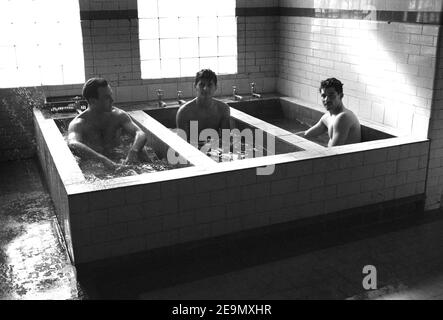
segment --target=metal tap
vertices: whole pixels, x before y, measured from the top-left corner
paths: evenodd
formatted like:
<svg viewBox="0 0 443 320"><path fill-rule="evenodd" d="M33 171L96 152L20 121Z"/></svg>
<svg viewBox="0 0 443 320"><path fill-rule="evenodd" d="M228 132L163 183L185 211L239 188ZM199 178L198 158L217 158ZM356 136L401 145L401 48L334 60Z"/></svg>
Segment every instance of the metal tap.
<svg viewBox="0 0 443 320"><path fill-rule="evenodd" d="M236 100L242 100L243 98L242 96L238 95L237 94L237 88L236 86L232 86L233 92L233 99Z"/></svg>
<svg viewBox="0 0 443 320"><path fill-rule="evenodd" d="M163 100L162 102L163 94L163 90L159 89L157 91L158 102L158 106L159 108L163 108L166 107L166 104Z"/></svg>
<svg viewBox="0 0 443 320"><path fill-rule="evenodd" d="M254 97L257 98L261 98L261 95L255 92L255 83L253 82L251 83L250 84L250 89L251 97L254 98Z"/></svg>
<svg viewBox="0 0 443 320"><path fill-rule="evenodd" d="M186 103L186 101L182 99L182 91L179 90L178 92L177 90L177 94L178 104L181 105Z"/></svg>

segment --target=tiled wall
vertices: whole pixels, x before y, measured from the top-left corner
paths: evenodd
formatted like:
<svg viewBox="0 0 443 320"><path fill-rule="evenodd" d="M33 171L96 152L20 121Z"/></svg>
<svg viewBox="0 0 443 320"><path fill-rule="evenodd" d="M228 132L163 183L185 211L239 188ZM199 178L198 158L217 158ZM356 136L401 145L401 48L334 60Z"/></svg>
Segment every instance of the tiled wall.
<svg viewBox="0 0 443 320"><path fill-rule="evenodd" d="M193 77L153 80L141 80L138 32L138 18L125 19L82 20L82 29L84 41L85 71L86 77L103 76L111 81L111 85L115 88L114 93L117 102L125 102L153 100L157 98L156 93L157 89L163 89L165 99L176 98L178 89L182 91L185 98L194 97L193 84ZM237 86L241 95L249 92L249 82L256 82L257 92L275 92L276 49L277 38L276 32L278 17L259 17L255 16L247 17L237 17L238 51L238 74L232 75L220 76L218 94L223 95L231 94L233 85ZM119 12L132 17L137 9L137 0L128 0L106 1L80 1L80 8L84 19L98 12L113 16L112 11ZM81 89L81 85L75 86L52 86L46 88L48 94L57 95L78 93ZM277 6L278 1L274 0L254 1L242 1L238 0L236 5L241 7L256 6Z"/></svg>
<svg viewBox="0 0 443 320"><path fill-rule="evenodd" d="M164 99L174 99L177 95L177 91L181 90L185 98L194 97L193 78L148 80L141 80L138 29L137 10L137 0L80 0L81 22L84 44L85 70L86 79L93 76L102 76L110 80L114 90L116 102L123 102L155 100L157 88L164 90ZM255 81L257 92L274 92L276 80L277 25L279 17L249 16L241 16L237 18L238 40L238 74L234 75L220 76L217 95L232 95L232 86L237 85L238 93L243 95L249 93L249 83ZM1 152L0 161L18 159L33 156L35 151L33 143L31 115L25 125L30 128L25 135L19 125L7 113L3 107L0 111L0 126ZM81 93L82 84L47 86L41 87L47 96L77 95ZM279 4L277 0L246 1L238 0L237 7L275 7ZM15 113L26 113L26 109L20 110L16 108ZM12 144L11 135L19 138ZM125 15L133 18L129 19L120 18Z"/></svg>
<svg viewBox="0 0 443 320"><path fill-rule="evenodd" d="M434 92L430 125L429 130L429 137L431 141L430 146L430 152L428 168L428 173L426 191L427 196L426 203L427 208L432 209L440 208L443 204L443 49L442 34L440 33L436 74L436 78Z"/></svg>
<svg viewBox="0 0 443 320"><path fill-rule="evenodd" d="M338 77L344 84L344 103L361 118L400 129L407 133L413 133L426 138L431 111L434 74L439 26L429 24L376 21L376 12L389 10L404 11L412 10L437 12L441 10L441 1L307 1L281 0L280 4L279 41L278 91L284 94L301 98L311 102L320 103L318 89L320 81L328 77ZM351 19L334 19L299 16L283 16L286 8L306 8L372 10L363 20Z"/></svg>
<svg viewBox="0 0 443 320"><path fill-rule="evenodd" d="M366 205L424 193L428 146L426 142L333 156L334 160L328 157L278 164L272 176L257 176L255 169L231 171L143 185L73 195L69 198L72 236L76 263L80 263L206 238L243 230L280 223Z"/></svg>

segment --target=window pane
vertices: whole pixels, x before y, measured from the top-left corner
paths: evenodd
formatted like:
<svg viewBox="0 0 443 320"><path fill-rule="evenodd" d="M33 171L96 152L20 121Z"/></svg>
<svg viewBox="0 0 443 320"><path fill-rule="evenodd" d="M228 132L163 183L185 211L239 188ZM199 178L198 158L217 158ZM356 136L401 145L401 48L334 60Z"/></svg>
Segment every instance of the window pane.
<svg viewBox="0 0 443 320"><path fill-rule="evenodd" d="M161 78L162 74L161 76L160 60L142 60L141 63L141 71L145 78Z"/></svg>
<svg viewBox="0 0 443 320"><path fill-rule="evenodd" d="M180 56L183 57L187 58L192 57L198 57L198 39L196 38L189 38L187 39L180 39Z"/></svg>
<svg viewBox="0 0 443 320"><path fill-rule="evenodd" d="M195 17L187 17L185 18L179 18L179 27L178 36L181 37L195 37L198 33L198 19Z"/></svg>
<svg viewBox="0 0 443 320"><path fill-rule="evenodd" d="M15 52L14 47L8 46L0 46L0 58L1 56L0 63L0 69L4 69L17 66L16 65L15 60ZM10 63L13 62L12 64Z"/></svg>
<svg viewBox="0 0 443 320"><path fill-rule="evenodd" d="M178 39L161 39L160 42L160 50L162 59L167 58L165 59L174 58L179 58L179 44Z"/></svg>
<svg viewBox="0 0 443 320"><path fill-rule="evenodd" d="M191 58L189 59L181 59L180 63L181 71L180 77L192 76L195 76L196 72L200 71L199 66L199 58Z"/></svg>
<svg viewBox="0 0 443 320"><path fill-rule="evenodd" d="M229 74L236 73L237 71L237 57L235 56L233 57L219 57L218 59L219 73L222 74Z"/></svg>
<svg viewBox="0 0 443 320"><path fill-rule="evenodd" d="M180 68L179 59L165 59L161 61L162 75L162 77L179 77L180 75Z"/></svg>
<svg viewBox="0 0 443 320"><path fill-rule="evenodd" d="M40 71L41 69L41 75L42 83L50 85L61 84L63 84L63 66L60 64L50 64L52 65L47 65L41 66Z"/></svg>
<svg viewBox="0 0 443 320"><path fill-rule="evenodd" d="M200 45L199 49L201 58L202 57L213 56L217 56L217 38L200 38Z"/></svg>
<svg viewBox="0 0 443 320"><path fill-rule="evenodd" d="M195 11L196 16L206 16L204 17L216 16L216 7L215 2L220 1L218 0L194 0L193 3Z"/></svg>
<svg viewBox="0 0 443 320"><path fill-rule="evenodd" d="M235 16L235 14L236 0L224 0L220 1L216 1L216 5L217 15L220 16Z"/></svg>
<svg viewBox="0 0 443 320"><path fill-rule="evenodd" d="M139 0L138 2L137 0L138 12L138 17L141 18L149 18L158 17L157 2L157 0Z"/></svg>
<svg viewBox="0 0 443 320"><path fill-rule="evenodd" d="M61 1L45 0L1 0L0 5L1 17L0 46L6 46L1 55L2 63L11 66L0 72L0 82L2 87L43 85L75 83L84 82L84 68L83 43L81 31L79 5L77 0L65 0Z"/></svg>
<svg viewBox="0 0 443 320"><path fill-rule="evenodd" d="M199 36L203 36L212 37L217 35L217 19L215 19L215 17L210 18L206 17L202 17L200 18L199 19Z"/></svg>
<svg viewBox="0 0 443 320"><path fill-rule="evenodd" d="M159 19L160 25L160 38L175 38L177 37L178 25L178 19L179 18L176 17L172 18L161 18Z"/></svg>
<svg viewBox="0 0 443 320"><path fill-rule="evenodd" d="M158 19L139 19L139 38L142 39L157 39L159 38Z"/></svg>
<svg viewBox="0 0 443 320"><path fill-rule="evenodd" d="M159 40L140 40L140 55L142 60L153 59L157 59L160 57L159 52Z"/></svg>
<svg viewBox="0 0 443 320"><path fill-rule="evenodd" d="M195 10L195 5L193 0L180 0L182 1L178 1L176 6L178 10L178 16L181 17L197 17Z"/></svg>
<svg viewBox="0 0 443 320"><path fill-rule="evenodd" d="M205 67L210 68L216 72L233 73L237 72L237 24L235 16L235 0L151 0L146 2L138 0L139 18L153 18L148 21L139 20L140 51L142 63L142 78L193 76L199 69ZM145 13L146 9L157 13L157 15ZM155 25L155 18L158 18L158 26ZM224 57L221 61L218 57Z"/></svg>
<svg viewBox="0 0 443 320"><path fill-rule="evenodd" d="M237 38L235 37L219 37L218 40L218 55L221 56L232 56L237 55Z"/></svg>
<svg viewBox="0 0 443 320"><path fill-rule="evenodd" d="M216 57L212 57L208 58L200 58L200 69L206 68L210 68L213 71L217 73L218 73L218 62Z"/></svg>
<svg viewBox="0 0 443 320"><path fill-rule="evenodd" d="M159 16L160 17L178 17L179 15L177 5L180 0L158 0ZM189 1L184 1L186 2L190 1L188 0Z"/></svg>
<svg viewBox="0 0 443 320"><path fill-rule="evenodd" d="M221 17L217 19L218 23L218 35L221 36L236 36L236 18L234 17Z"/></svg>

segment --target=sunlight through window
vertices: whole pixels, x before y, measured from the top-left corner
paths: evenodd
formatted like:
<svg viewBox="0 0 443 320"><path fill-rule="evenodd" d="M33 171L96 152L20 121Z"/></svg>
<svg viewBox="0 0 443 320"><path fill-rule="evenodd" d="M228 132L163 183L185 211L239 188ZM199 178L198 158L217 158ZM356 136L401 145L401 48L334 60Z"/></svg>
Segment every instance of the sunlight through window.
<svg viewBox="0 0 443 320"><path fill-rule="evenodd" d="M218 74L231 74L237 72L237 25L235 15L235 0L146 0L138 2L140 49L142 79L194 76L197 71L202 68L210 68Z"/></svg>
<svg viewBox="0 0 443 320"><path fill-rule="evenodd" d="M77 0L0 0L0 88L24 86L53 85L81 83L85 81L83 48L79 9L79 4Z"/></svg>

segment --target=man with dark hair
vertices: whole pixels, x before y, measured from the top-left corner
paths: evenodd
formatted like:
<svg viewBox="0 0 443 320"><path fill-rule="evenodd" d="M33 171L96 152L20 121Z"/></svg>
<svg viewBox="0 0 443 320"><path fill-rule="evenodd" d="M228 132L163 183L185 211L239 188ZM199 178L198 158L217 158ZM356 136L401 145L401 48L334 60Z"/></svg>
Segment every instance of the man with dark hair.
<svg viewBox="0 0 443 320"><path fill-rule="evenodd" d="M316 137L327 131L329 136L328 147L356 143L361 142L361 129L359 121L355 114L350 110L345 108L342 101L343 95L343 85L337 78L329 78L321 82L319 90L323 104L327 111L321 118L316 125L305 131L299 132L297 134L306 138Z"/></svg>
<svg viewBox="0 0 443 320"><path fill-rule="evenodd" d="M217 76L211 69L204 69L196 73L194 85L196 90L196 98L183 105L178 111L176 117L176 122L177 128L182 129L186 134L187 140L190 141L190 121L197 121L198 127L198 133L205 129L213 129L220 133L220 129L230 129L230 107L225 103L213 98L214 94L217 89Z"/></svg>
<svg viewBox="0 0 443 320"><path fill-rule="evenodd" d="M125 111L112 106L113 102L113 93L111 87L105 79L101 78L91 78L84 84L82 93L84 97L88 102L88 108L71 121L68 130L68 144L73 153L82 158L87 158L99 160L107 169L116 169L122 165L110 160L108 156L113 148L120 144L120 134L122 129L134 136L134 141L125 161L124 164L130 164L138 162L140 160L147 160L148 156L144 147L147 139L145 133L136 125Z"/></svg>

